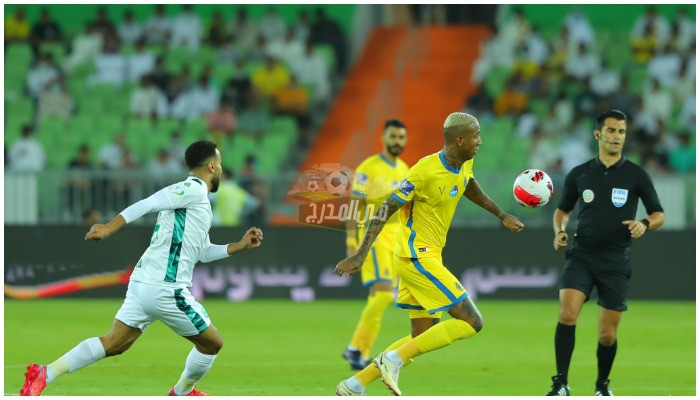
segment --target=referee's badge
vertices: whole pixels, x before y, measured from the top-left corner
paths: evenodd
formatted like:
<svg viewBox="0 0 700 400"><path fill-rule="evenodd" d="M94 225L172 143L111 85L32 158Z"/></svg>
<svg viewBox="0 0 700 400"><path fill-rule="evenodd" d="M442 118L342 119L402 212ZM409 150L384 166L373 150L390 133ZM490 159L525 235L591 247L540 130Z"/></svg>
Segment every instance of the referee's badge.
<svg viewBox="0 0 700 400"><path fill-rule="evenodd" d="M587 189L583 191L582 196L583 200L585 203L589 203L593 201L594 197L594 193L592 190L588 189Z"/></svg>
<svg viewBox="0 0 700 400"><path fill-rule="evenodd" d="M612 191L611 199L614 206L619 208L623 206L626 202L628 197L628 190L626 189L613 188Z"/></svg>

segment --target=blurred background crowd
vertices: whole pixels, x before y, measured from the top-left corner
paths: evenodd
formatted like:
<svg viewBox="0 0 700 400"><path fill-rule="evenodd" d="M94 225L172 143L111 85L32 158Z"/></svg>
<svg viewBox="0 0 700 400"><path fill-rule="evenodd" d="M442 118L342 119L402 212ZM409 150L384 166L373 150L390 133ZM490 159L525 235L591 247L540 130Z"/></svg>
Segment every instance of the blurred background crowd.
<svg viewBox="0 0 700 400"><path fill-rule="evenodd" d="M235 226L242 223L269 224L270 210L285 202L285 194L309 147L313 144L356 58L352 49L361 47L364 39L352 34L358 20L370 15L374 25L423 26L480 22L489 25L492 31L473 66L465 66L465 77L476 87L464 101L464 110L478 116L484 132L499 132L488 137L490 147L508 152L509 157L479 159L479 171L510 171L528 165L558 176L594 155L593 116L602 109L616 107L631 117L633 129L626 146L626 156L656 175L686 174L695 172L695 15L688 5L661 14L653 4L637 15L631 29L593 23L582 8L569 6L555 26L543 24L519 6L485 6L476 13L467 6L396 6L365 15L359 5L279 6L170 5L46 6L5 6L5 190L15 192L32 191L35 211L18 209L6 215L6 223L89 223L111 217L125 206L184 176L184 150L190 142L206 138L219 144L226 176L219 193L213 198L217 225Z"/></svg>

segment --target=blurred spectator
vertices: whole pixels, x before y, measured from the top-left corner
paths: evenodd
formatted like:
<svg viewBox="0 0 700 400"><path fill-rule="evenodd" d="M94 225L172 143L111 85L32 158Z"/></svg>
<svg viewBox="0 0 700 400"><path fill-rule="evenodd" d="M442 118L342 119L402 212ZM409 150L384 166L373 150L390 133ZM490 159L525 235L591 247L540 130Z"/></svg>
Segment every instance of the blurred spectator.
<svg viewBox="0 0 700 400"><path fill-rule="evenodd" d="M310 86L312 91L312 101L315 105L327 103L330 99L331 93L330 73L323 59L319 53L315 51L313 44L307 41L303 55L291 67L293 74L297 76L300 84Z"/></svg>
<svg viewBox="0 0 700 400"><path fill-rule="evenodd" d="M563 134L564 128L559 121L557 117L556 112L554 107L549 107L546 117L541 122L541 127L545 135L551 137L561 137Z"/></svg>
<svg viewBox="0 0 700 400"><path fill-rule="evenodd" d="M259 206L250 213L246 219L249 225L260 225L265 223L266 204L269 194L268 188L264 180L258 174L256 165L257 161L255 155L247 155L245 162L244 167L240 174L239 185L258 200Z"/></svg>
<svg viewBox="0 0 700 400"><path fill-rule="evenodd" d="M227 40L228 33L220 10L215 10L212 17L212 22L209 28L207 36L207 42L212 46L217 48L225 44Z"/></svg>
<svg viewBox="0 0 700 400"><path fill-rule="evenodd" d="M563 91L558 94L558 97L553 106L555 118L559 126L563 129L565 129L570 126L574 118L574 111L573 106L571 102L566 96L566 95Z"/></svg>
<svg viewBox="0 0 700 400"><path fill-rule="evenodd" d="M258 200L243 189L233 180L233 176L231 170L227 168L223 168L219 189L216 194L216 198L213 208L213 212L216 224L222 226L229 226L231 227L240 226L243 218L253 210L256 210L260 205Z"/></svg>
<svg viewBox="0 0 700 400"><path fill-rule="evenodd" d="M325 9L320 7L316 9L316 18L311 27L310 36L310 41L314 44L329 44L334 50L337 68L340 73L344 73L347 66L347 59L345 38L342 30L337 22L327 17Z"/></svg>
<svg viewBox="0 0 700 400"><path fill-rule="evenodd" d="M249 50L247 54L247 62L253 64L253 65L264 62L268 54L267 49L267 40L262 34L258 34L255 38L254 44Z"/></svg>
<svg viewBox="0 0 700 400"><path fill-rule="evenodd" d="M542 128L536 127L534 130L531 141L529 154L530 154L528 165L532 168L548 171L550 171L552 166L558 161L557 148Z"/></svg>
<svg viewBox="0 0 700 400"><path fill-rule="evenodd" d="M237 131L240 132L255 136L257 138L261 138L268 130L271 116L267 110L261 106L259 97L256 95L252 95L249 103L249 107L240 112L238 120Z"/></svg>
<svg viewBox="0 0 700 400"><path fill-rule="evenodd" d="M96 32L101 35L105 42L109 37L117 37L117 31L113 22L109 19L107 7L103 6L99 6L97 10L97 15L96 20L91 23Z"/></svg>
<svg viewBox="0 0 700 400"><path fill-rule="evenodd" d="M182 85L182 77L176 76L171 78L169 89L168 98L170 100L169 115L171 117L182 120L189 120L197 117L195 104L194 104L192 95L193 89L186 86Z"/></svg>
<svg viewBox="0 0 700 400"><path fill-rule="evenodd" d="M573 7L571 12L566 15L564 23L567 28L570 35L570 40L577 44L583 43L590 47L595 43L594 31L587 17L580 7Z"/></svg>
<svg viewBox="0 0 700 400"><path fill-rule="evenodd" d="M649 61L654 54L656 48L659 43L659 39L653 24L649 23L644 26L641 36L634 36L631 41L631 48L633 55L633 59L636 63L645 64Z"/></svg>
<svg viewBox="0 0 700 400"><path fill-rule="evenodd" d="M97 209L93 208L89 208L84 211L83 216L83 225L86 226L92 226L92 225L100 223L101 219L101 215L99 211Z"/></svg>
<svg viewBox="0 0 700 400"><path fill-rule="evenodd" d="M274 96L274 105L276 113L293 116L296 120L301 129L302 133L300 140L304 148L308 143L308 134L306 131L309 126L309 115L310 97L307 89L299 84L295 76L292 75L290 83L288 86L276 92Z"/></svg>
<svg viewBox="0 0 700 400"><path fill-rule="evenodd" d="M222 63L234 63L243 58L245 54L242 48L239 44L237 38L233 35L227 35L222 46L218 50L218 61Z"/></svg>
<svg viewBox="0 0 700 400"><path fill-rule="evenodd" d="M299 42L295 37L293 29L289 28L283 37L281 37L270 42L267 46L267 52L271 55L287 65L294 65L299 59L303 57L304 50L305 50L303 42Z"/></svg>
<svg viewBox="0 0 700 400"><path fill-rule="evenodd" d="M237 40L243 51L245 52L253 48L257 36L254 24L253 24L249 18L247 8L242 5L236 10L236 15L231 24L230 28L230 32Z"/></svg>
<svg viewBox="0 0 700 400"><path fill-rule="evenodd" d="M562 141L557 150L558 157L562 162L562 168L564 173L568 173L572 168L585 162L593 157L589 144L589 139L584 139L577 135L573 132L569 132L564 136Z"/></svg>
<svg viewBox="0 0 700 400"><path fill-rule="evenodd" d="M125 169L134 167L138 165L138 160L135 154L127 147L125 135L122 133L118 133L115 137L113 143L106 144L99 150L98 159L103 168L111 170Z"/></svg>
<svg viewBox="0 0 700 400"><path fill-rule="evenodd" d="M165 15L165 7L162 3L154 6L154 13L146 23L144 31L145 38L148 44L153 45L161 45L169 42L171 26L171 20Z"/></svg>
<svg viewBox="0 0 700 400"><path fill-rule="evenodd" d="M620 85L618 90L613 93L610 99L610 108L615 108L622 111L627 115L637 115L632 113L635 109L635 96L630 92L629 87L629 78L623 75L620 80Z"/></svg>
<svg viewBox="0 0 700 400"><path fill-rule="evenodd" d="M634 23L632 30L632 39L646 38L649 32L649 26L651 30L657 38L657 46L665 45L669 38L670 34L670 26L667 20L662 16L658 14L655 5L648 5L645 15L639 16Z"/></svg>
<svg viewBox="0 0 700 400"><path fill-rule="evenodd" d="M167 112L167 102L162 92L156 86L152 84L148 75L143 75L140 80L139 86L133 90L130 99L129 108L131 116L137 118L145 118L147 119L164 118Z"/></svg>
<svg viewBox="0 0 700 400"><path fill-rule="evenodd" d="M568 55L565 64L565 72L570 76L578 80L584 80L590 77L594 74L597 73L600 67L600 61L598 57L590 52L588 47L585 43L580 43L577 48L577 51Z"/></svg>
<svg viewBox="0 0 700 400"><path fill-rule="evenodd" d="M5 43L26 41L29 37L30 31L30 27L29 23L26 19L25 10L23 6L18 6L13 14L8 16L5 20L4 29Z"/></svg>
<svg viewBox="0 0 700 400"><path fill-rule="evenodd" d="M95 194L92 190L97 190L94 183L90 176L79 171L89 171L94 170L91 160L90 149L87 144L82 144L78 150L78 155L69 163L68 167L69 171L66 183L67 198L68 206L74 213L78 213L87 205L93 204L93 199Z"/></svg>
<svg viewBox="0 0 700 400"><path fill-rule="evenodd" d="M533 26L530 34L525 43L527 48L527 60L532 62L539 66L543 65L546 61L549 55L549 51L547 43L544 39L540 36L538 28Z"/></svg>
<svg viewBox="0 0 700 400"><path fill-rule="evenodd" d="M274 41L280 38L285 34L286 28L286 24L278 14L276 8L272 7L268 7L266 13L260 21L259 24L259 33L264 36L267 41L270 42Z"/></svg>
<svg viewBox="0 0 700 400"><path fill-rule="evenodd" d="M252 85L243 61L241 58L234 65L234 72L224 88L222 94L222 99L231 107L235 109L240 110L247 108L251 93Z"/></svg>
<svg viewBox="0 0 700 400"><path fill-rule="evenodd" d="M464 112L474 115L478 115L480 121L491 120L493 119L493 99L488 94L483 83L477 87L473 95L469 96L463 109Z"/></svg>
<svg viewBox="0 0 700 400"><path fill-rule="evenodd" d="M670 92L664 88L663 89L658 79L652 79L649 87L645 91L643 96L644 106L647 109L654 115L661 120L665 120L670 117L673 105L673 101Z"/></svg>
<svg viewBox="0 0 700 400"><path fill-rule="evenodd" d="M510 78L506 84L506 86L496 99L494 105L494 112L496 115L515 114L519 114L527 107L528 101L528 97L526 93L519 91L516 87L516 82L514 78Z"/></svg>
<svg viewBox="0 0 700 400"><path fill-rule="evenodd" d="M678 10L676 21L676 25L678 26L678 33L677 50L682 51L690 48L694 50L694 46L690 46L695 42L696 32L696 22L691 18L690 18L687 6L681 6Z"/></svg>
<svg viewBox="0 0 700 400"><path fill-rule="evenodd" d="M21 137L12 144L10 148L9 159L9 166L11 170L17 171L36 172L41 171L45 168L46 162L46 154L42 144L33 138L33 133L32 128L27 124L22 127Z"/></svg>
<svg viewBox="0 0 700 400"><path fill-rule="evenodd" d="M127 56L126 59L127 79L131 82L138 82L142 76L153 73L155 66L155 55L151 52L147 51L145 47L145 42L142 40L138 40L135 44L133 53Z"/></svg>
<svg viewBox="0 0 700 400"><path fill-rule="evenodd" d="M90 24L86 24L84 32L75 36L72 42L72 51L65 60L64 65L67 73L71 73L82 65L92 63L101 51L103 45L103 41L102 37L94 27Z"/></svg>
<svg viewBox="0 0 700 400"><path fill-rule="evenodd" d="M180 130L174 130L171 135L170 146L167 148L170 158L177 160L184 169L185 163L185 157L186 145L182 141L182 136Z"/></svg>
<svg viewBox="0 0 700 400"><path fill-rule="evenodd" d="M220 95L219 91L211 82L210 78L203 74L202 74L192 92L192 100L195 107L194 111L197 117L213 112L219 107L220 101Z"/></svg>
<svg viewBox="0 0 700 400"><path fill-rule="evenodd" d="M125 55L121 53L118 39L114 36L110 36L105 39L101 53L95 58L95 66L96 72L89 80L89 84L110 84L117 87L122 85L125 82L127 69L127 59Z"/></svg>
<svg viewBox="0 0 700 400"><path fill-rule="evenodd" d="M45 42L59 42L62 38L62 33L59 26L52 18L48 9L47 8L43 8L40 13L40 19L32 28L32 38L37 46Z"/></svg>
<svg viewBox="0 0 700 400"><path fill-rule="evenodd" d="M617 91L620 87L620 77L618 72L610 68L605 60L601 61L600 69L590 78L590 87L593 94L601 97L611 95Z"/></svg>
<svg viewBox="0 0 700 400"><path fill-rule="evenodd" d="M127 8L124 12L122 21L118 28L118 35L123 44L132 44L141 39L143 35L144 31L143 26L134 19L133 11Z"/></svg>
<svg viewBox="0 0 700 400"><path fill-rule="evenodd" d="M496 28L493 36L485 43L481 43L480 57L474 65L471 78L472 82L476 85L481 84L490 71L495 68L501 68L510 69L515 62L514 53L514 43L511 43L502 32L504 31Z"/></svg>
<svg viewBox="0 0 700 400"><path fill-rule="evenodd" d="M682 65L682 59L679 53L675 52L671 45L667 43L664 47L663 51L659 50L656 54L650 61L648 65L648 74L649 78L658 80L662 86L667 87L673 84L679 78Z"/></svg>
<svg viewBox="0 0 700 400"><path fill-rule="evenodd" d="M311 24L308 12L305 8L299 11L299 12L296 24L294 25L293 29L296 40L302 43L306 43L309 39Z"/></svg>
<svg viewBox="0 0 700 400"><path fill-rule="evenodd" d="M67 120L71 117L75 103L73 98L67 88L64 76L59 76L54 82L45 89L40 98L38 105L38 117L40 122L47 118L52 117Z"/></svg>
<svg viewBox="0 0 700 400"><path fill-rule="evenodd" d="M233 109L229 107L225 100L222 99L219 104L219 107L214 111L206 114L205 116L207 131L214 134L222 134L229 135L236 129L236 115Z"/></svg>
<svg viewBox="0 0 700 400"><path fill-rule="evenodd" d="M147 170L155 186L160 187L172 181L184 173L182 166L178 159L172 158L169 152L166 148L161 148L148 165Z"/></svg>
<svg viewBox="0 0 700 400"><path fill-rule="evenodd" d="M192 5L183 5L181 13L176 17L172 21L170 36L170 46L172 47L183 46L188 47L191 53L199 49L202 32L202 24L198 15L193 12Z"/></svg>
<svg viewBox="0 0 700 400"><path fill-rule="evenodd" d="M267 97L273 96L277 91L287 86L290 81L290 75L288 70L284 66L280 64L276 58L271 55L267 55L265 64L255 69L251 77L252 85L261 93Z"/></svg>
<svg viewBox="0 0 700 400"><path fill-rule="evenodd" d="M168 91L169 82L171 78L171 74L166 70L163 56L158 56L155 60L155 64L153 70L151 74L151 81L154 85L160 89L163 94L167 93Z"/></svg>
<svg viewBox="0 0 700 400"><path fill-rule="evenodd" d="M61 72L54 60L53 53L46 53L42 54L40 61L29 70L27 77L27 86L30 96L36 100L38 100L45 89L49 87L60 77Z"/></svg>
<svg viewBox="0 0 700 400"><path fill-rule="evenodd" d="M531 138L537 126L537 117L528 106L523 111L518 117L516 123L516 135L521 138Z"/></svg>
<svg viewBox="0 0 700 400"><path fill-rule="evenodd" d="M695 130L696 122L696 94L695 90L696 86L694 81L692 87L693 88L692 92L688 93L687 97L684 99L682 107L680 112L679 119L681 123L683 123L686 128L690 129Z"/></svg>
<svg viewBox="0 0 700 400"><path fill-rule="evenodd" d="M591 115L595 115L598 110L598 96L592 91L590 83L591 78L584 80L583 90L577 93L574 97L574 109L578 114Z"/></svg>
<svg viewBox="0 0 700 400"><path fill-rule="evenodd" d="M679 144L673 151L672 149L669 159L669 165L677 172L681 173L694 172L696 165L696 151L695 146L690 143L690 136L688 132L684 132L678 135Z"/></svg>
<svg viewBox="0 0 700 400"><path fill-rule="evenodd" d="M76 169L89 170L94 168L92 164L90 150L89 146L86 144L82 144L78 150L78 154L75 158L71 160L68 166L69 169Z"/></svg>

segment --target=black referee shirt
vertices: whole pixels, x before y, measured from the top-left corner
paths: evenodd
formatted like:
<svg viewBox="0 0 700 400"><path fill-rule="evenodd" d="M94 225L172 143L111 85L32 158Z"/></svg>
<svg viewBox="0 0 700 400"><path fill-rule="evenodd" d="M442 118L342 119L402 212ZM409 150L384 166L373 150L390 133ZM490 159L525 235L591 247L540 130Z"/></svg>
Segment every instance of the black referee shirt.
<svg viewBox="0 0 700 400"><path fill-rule="evenodd" d="M608 169L597 157L572 169L566 176L562 197L558 208L565 212L570 212L578 200L580 202L574 242L578 245L600 249L620 249L629 247L631 243L631 236L627 225L623 225L622 221L635 219L639 198L643 201L647 214L663 211L653 184L647 172L623 157Z"/></svg>

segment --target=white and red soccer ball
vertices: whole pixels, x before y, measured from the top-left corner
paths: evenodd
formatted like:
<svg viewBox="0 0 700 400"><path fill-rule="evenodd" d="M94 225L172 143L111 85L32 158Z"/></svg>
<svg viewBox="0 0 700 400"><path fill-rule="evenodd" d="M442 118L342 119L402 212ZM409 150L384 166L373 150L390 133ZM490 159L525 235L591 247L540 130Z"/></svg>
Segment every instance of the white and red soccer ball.
<svg viewBox="0 0 700 400"><path fill-rule="evenodd" d="M551 198L554 192L553 185L550 177L543 171L536 169L528 169L519 174L514 183L513 188L513 194L517 202L521 205L526 207L535 208L544 206Z"/></svg>

